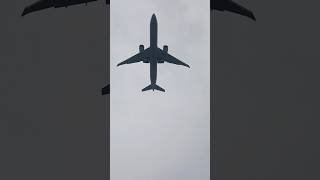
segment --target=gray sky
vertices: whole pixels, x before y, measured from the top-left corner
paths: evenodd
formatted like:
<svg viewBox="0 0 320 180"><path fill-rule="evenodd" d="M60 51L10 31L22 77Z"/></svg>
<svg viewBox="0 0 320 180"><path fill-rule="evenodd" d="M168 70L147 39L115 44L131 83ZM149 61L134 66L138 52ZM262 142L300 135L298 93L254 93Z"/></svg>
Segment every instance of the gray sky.
<svg viewBox="0 0 320 180"><path fill-rule="evenodd" d="M204 180L209 179L210 141L209 133L210 117L210 27L210 13L208 0L195 1L189 0L172 1L168 0L139 0L135 1L125 0L112 1L110 26L111 38L111 98L111 180L126 180L130 179L137 180L160 180L195 179ZM142 93L141 89L150 84L149 69L149 64L138 63L116 67L118 63L138 53L139 44L144 44L146 49L149 45L150 18L153 13L157 15L158 25L158 44L162 49L163 45L169 45L169 53L190 65L191 69L167 63L158 65L158 73L157 84L166 90L166 93L147 91Z"/></svg>

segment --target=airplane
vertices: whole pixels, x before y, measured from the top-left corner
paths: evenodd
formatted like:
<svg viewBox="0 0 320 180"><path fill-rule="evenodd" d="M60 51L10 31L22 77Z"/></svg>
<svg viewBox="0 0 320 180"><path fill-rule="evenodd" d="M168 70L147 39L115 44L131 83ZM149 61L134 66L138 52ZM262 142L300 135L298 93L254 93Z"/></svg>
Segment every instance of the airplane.
<svg viewBox="0 0 320 180"><path fill-rule="evenodd" d="M30 13L37 11L54 7L55 8L66 7L74 5L81 4L85 3L87 5L88 2L99 1L97 0L40 0L36 2L25 8L22 14L22 16L24 16ZM213 10L224 11L228 11L239 14L245 16L246 16L254 20L256 20L256 19L253 13L249 10L239 5L231 0L210 0L210 9ZM110 0L106 0L106 4L110 6Z"/></svg>
<svg viewBox="0 0 320 180"><path fill-rule="evenodd" d="M157 64L166 62L178 65L180 65L185 66L189 68L191 67L187 64L179 60L168 53L168 46L166 45L163 46L163 49L158 48L157 43L157 21L156 16L154 13L151 18L150 27L150 45L148 48L144 49L144 45L140 45L139 48L139 53L120 63L117 66L134 63L141 62L150 64L150 74L151 84L148 86L142 89L142 91L152 90L156 90L165 92L165 90L156 84L157 74Z"/></svg>
<svg viewBox="0 0 320 180"><path fill-rule="evenodd" d="M98 1L96 0L67 0L63 1L59 0L40 0L26 7L23 11L22 16L24 16L30 13L37 11L54 7L55 8L72 6L73 5L81 4L85 3L87 5L88 2ZM254 20L256 20L256 19L252 12L245 8L235 3L231 0L210 0L210 9L213 10L224 11L228 11L240 14L248 17ZM110 92L110 85L107 85L106 87L102 88L102 92L106 92L101 94L102 95L111 93ZM110 0L106 0L106 4L110 6ZM105 91L107 87L108 88L109 88L109 91Z"/></svg>
<svg viewBox="0 0 320 180"><path fill-rule="evenodd" d="M231 0L211 0L210 3L210 9L213 10L223 11L227 11L239 14L250 18L256 21L256 19L253 13L249 10L239 5Z"/></svg>

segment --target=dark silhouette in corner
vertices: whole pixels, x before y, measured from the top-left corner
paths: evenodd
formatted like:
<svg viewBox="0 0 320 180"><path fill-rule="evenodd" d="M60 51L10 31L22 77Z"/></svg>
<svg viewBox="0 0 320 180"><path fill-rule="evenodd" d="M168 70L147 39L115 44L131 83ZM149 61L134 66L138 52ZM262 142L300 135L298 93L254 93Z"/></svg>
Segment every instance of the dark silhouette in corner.
<svg viewBox="0 0 320 180"><path fill-rule="evenodd" d="M79 4L86 4L89 2L98 1L96 0L40 0L36 2L25 8L22 14L22 16L26 16L24 15L37 11L54 7L55 8L66 7ZM110 0L106 0L106 4L110 4Z"/></svg>
<svg viewBox="0 0 320 180"><path fill-rule="evenodd" d="M211 0L210 3L210 9L213 10L223 11L227 11L239 14L250 18L256 21L256 19L252 11L249 10L237 4L231 0Z"/></svg>
<svg viewBox="0 0 320 180"><path fill-rule="evenodd" d="M108 84L108 85L103 88L102 87L101 93L102 91L102 95L109 94L110 94L110 84Z"/></svg>
<svg viewBox="0 0 320 180"><path fill-rule="evenodd" d="M151 84L143 89L142 90L142 91L153 90L165 91L165 90L156 84L157 72L157 64L166 62L174 64L179 65L185 66L191 68L187 64L179 60L168 53L168 46L166 45L163 46L163 50L159 48L158 49L157 42L157 20L155 14L153 14L151 19L150 26L150 45L151 46L146 49L144 49L144 45L140 45L139 48L139 53L122 62L117 65L118 66L125 64L138 63L136 62L150 63L150 74Z"/></svg>

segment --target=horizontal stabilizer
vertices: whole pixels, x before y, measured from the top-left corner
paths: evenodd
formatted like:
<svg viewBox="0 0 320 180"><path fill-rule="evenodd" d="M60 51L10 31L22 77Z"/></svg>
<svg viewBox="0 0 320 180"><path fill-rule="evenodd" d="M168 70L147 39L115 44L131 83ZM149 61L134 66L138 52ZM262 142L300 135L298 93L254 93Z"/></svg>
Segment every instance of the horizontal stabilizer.
<svg viewBox="0 0 320 180"><path fill-rule="evenodd" d="M152 90L155 91L153 90L158 90L164 92L165 92L165 90L159 86L155 84L152 84L148 86L143 89L141 90L143 91Z"/></svg>

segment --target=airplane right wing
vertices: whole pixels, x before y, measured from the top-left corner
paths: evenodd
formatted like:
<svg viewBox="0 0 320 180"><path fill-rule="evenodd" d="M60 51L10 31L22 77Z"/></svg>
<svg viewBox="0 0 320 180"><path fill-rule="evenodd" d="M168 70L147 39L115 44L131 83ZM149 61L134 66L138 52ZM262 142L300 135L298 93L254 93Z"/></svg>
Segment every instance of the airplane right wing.
<svg viewBox="0 0 320 180"><path fill-rule="evenodd" d="M147 52L149 52L149 48L147 49L143 50L145 51L140 52L137 54L122 62L117 65L118 66L125 64L130 64L139 62L144 60L148 58L149 53Z"/></svg>
<svg viewBox="0 0 320 180"><path fill-rule="evenodd" d="M163 52L161 49L159 49L162 54L163 58L164 61L170 63L178 65L179 65L185 66L189 68L191 67L187 64L181 61L168 53Z"/></svg>
<svg viewBox="0 0 320 180"><path fill-rule="evenodd" d="M54 8L65 7L73 5L86 3L96 1L98 0L40 0L36 2L25 8L22 14L22 16L26 16L25 15L30 13L33 12L49 8L54 7ZM106 0L106 4L110 4L110 0Z"/></svg>

